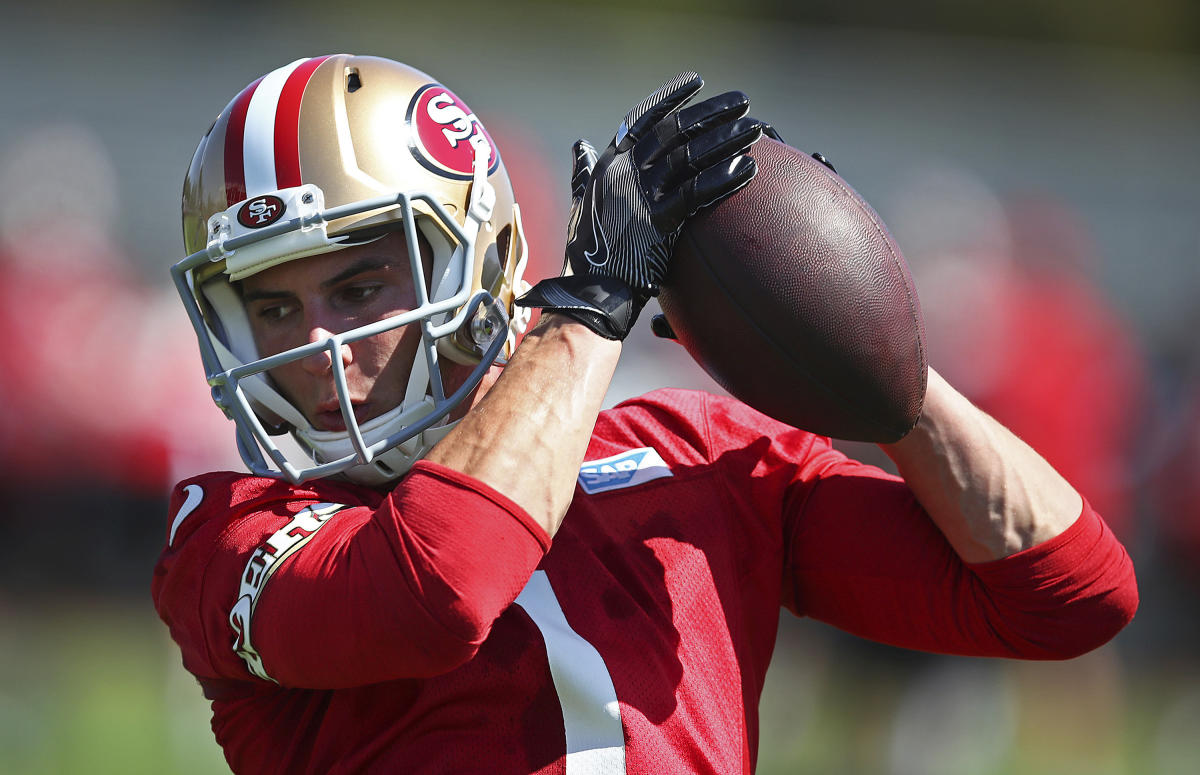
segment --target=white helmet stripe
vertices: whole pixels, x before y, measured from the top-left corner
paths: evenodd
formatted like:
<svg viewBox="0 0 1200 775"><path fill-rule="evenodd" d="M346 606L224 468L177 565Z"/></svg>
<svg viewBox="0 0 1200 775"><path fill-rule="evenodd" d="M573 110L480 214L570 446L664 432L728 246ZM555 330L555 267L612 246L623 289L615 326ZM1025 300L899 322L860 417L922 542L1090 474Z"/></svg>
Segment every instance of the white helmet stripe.
<svg viewBox="0 0 1200 775"><path fill-rule="evenodd" d="M275 151L275 136L276 114L281 94L290 74L308 59L304 58L295 61L270 73L264 77L253 94L247 111L243 141L243 150L245 189L247 198L275 191L279 188L276 178Z"/></svg>

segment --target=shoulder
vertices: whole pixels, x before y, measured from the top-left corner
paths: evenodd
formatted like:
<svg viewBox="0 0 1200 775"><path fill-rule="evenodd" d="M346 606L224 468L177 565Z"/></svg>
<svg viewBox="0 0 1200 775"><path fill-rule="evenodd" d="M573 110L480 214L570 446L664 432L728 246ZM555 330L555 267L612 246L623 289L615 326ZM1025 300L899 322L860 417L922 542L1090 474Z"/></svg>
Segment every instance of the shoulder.
<svg viewBox="0 0 1200 775"><path fill-rule="evenodd" d="M176 486L170 500L164 544L153 572L151 591L155 607L182 650L185 666L197 676L245 677L244 665L234 651L223 646L234 638L229 626L230 608L249 569L249 564L267 541L276 536L278 544L315 532L335 510L319 508L322 503L343 506L375 506L382 496L362 487L322 481L293 485L284 481L231 472L216 472L185 479ZM335 509L341 515L348 510Z"/></svg>
<svg viewBox="0 0 1200 775"><path fill-rule="evenodd" d="M671 443L682 453L690 452L706 457L709 446L706 413L706 405L714 396L700 391L676 389L661 389L624 401L599 415L592 440L593 446L606 447L627 447L631 445L643 445L654 446L658 443Z"/></svg>
<svg viewBox="0 0 1200 775"><path fill-rule="evenodd" d="M270 527L267 523L286 521L301 510L318 503L330 503L348 506L377 506L384 496L371 490L349 484L320 480L294 485L282 480L231 472L213 472L185 479L177 484L170 498L164 556L190 545L193 551L200 550L199 544L215 550L217 543L234 539L241 531L234 529L239 525L252 523L251 533L257 534Z"/></svg>
<svg viewBox="0 0 1200 775"><path fill-rule="evenodd" d="M770 447L791 457L804 457L829 448L830 440L795 428L770 418L735 398L694 390L665 388L623 402L599 415L588 458L611 454L613 450L635 446L652 446L664 453L669 452L680 462L697 463L713 461L727 453Z"/></svg>
<svg viewBox="0 0 1200 775"><path fill-rule="evenodd" d="M173 500L189 488L200 488L218 498L229 507L237 507L264 501L319 497L323 494L362 500L381 500L383 496L368 488L331 479L318 479L295 485L280 479L229 471L219 471L199 475L184 479L176 484L172 496Z"/></svg>
<svg viewBox="0 0 1200 775"><path fill-rule="evenodd" d="M329 480L316 480L295 485L284 480L225 471L216 471L180 481L170 496L169 516L173 526L168 535L168 545L191 533L195 527L185 528L186 522L196 525L218 519L223 522L265 511L282 515L315 503L333 503L351 506L361 505L377 506L384 496L367 488Z"/></svg>

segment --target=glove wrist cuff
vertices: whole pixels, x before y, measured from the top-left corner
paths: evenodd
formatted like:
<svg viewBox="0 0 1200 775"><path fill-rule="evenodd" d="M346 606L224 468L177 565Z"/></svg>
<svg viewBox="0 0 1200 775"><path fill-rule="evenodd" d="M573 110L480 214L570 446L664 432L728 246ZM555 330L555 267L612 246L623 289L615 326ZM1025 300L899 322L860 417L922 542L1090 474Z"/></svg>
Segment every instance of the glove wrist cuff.
<svg viewBox="0 0 1200 775"><path fill-rule="evenodd" d="M613 340L624 340L632 328L646 300L642 294L635 294L629 284L619 278L603 275L569 275L543 280L514 302L520 306L540 308L565 314L582 323L602 337Z"/></svg>

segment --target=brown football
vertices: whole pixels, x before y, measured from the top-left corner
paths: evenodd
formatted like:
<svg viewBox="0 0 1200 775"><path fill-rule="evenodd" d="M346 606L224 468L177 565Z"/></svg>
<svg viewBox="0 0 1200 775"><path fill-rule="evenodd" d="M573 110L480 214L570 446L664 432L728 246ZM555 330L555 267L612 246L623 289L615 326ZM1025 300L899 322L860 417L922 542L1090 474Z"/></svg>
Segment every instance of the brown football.
<svg viewBox="0 0 1200 775"><path fill-rule="evenodd" d="M782 422L819 434L856 441L887 442L898 440L914 426L922 409L927 377L924 331L918 299L903 255L880 218L866 202L834 172L811 156L772 139L763 138L750 151L758 166L757 176L740 191L689 221L675 247L673 261L658 300L680 343L709 375L735 397Z"/></svg>

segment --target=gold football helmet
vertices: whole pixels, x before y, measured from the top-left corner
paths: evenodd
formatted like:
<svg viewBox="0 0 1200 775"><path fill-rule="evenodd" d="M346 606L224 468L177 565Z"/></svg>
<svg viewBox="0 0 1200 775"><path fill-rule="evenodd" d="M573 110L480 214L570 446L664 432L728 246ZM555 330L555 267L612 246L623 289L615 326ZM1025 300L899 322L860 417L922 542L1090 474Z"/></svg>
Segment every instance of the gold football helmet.
<svg viewBox="0 0 1200 775"><path fill-rule="evenodd" d="M187 257L171 269L194 328L215 403L236 423L239 452L253 473L299 481L338 473L366 484L380 484L401 475L449 430L446 415L469 395L492 363L508 358L529 316L514 309L513 299L525 289L526 243L509 179L494 143L475 114L449 90L424 73L394 61L371 57L337 55L297 60L254 81L232 100L199 143L183 187L183 232ZM271 266L376 239L395 229L406 234L418 308L266 358L257 353L236 283ZM401 405L360 425L353 416L340 352L342 346L404 325L419 325L422 337ZM318 431L272 383L268 370L322 351L329 352L346 431ZM439 366L442 358L475 366L467 383L446 396ZM417 233L432 247L431 264L423 267ZM285 452L275 441L290 432L300 448Z"/></svg>

